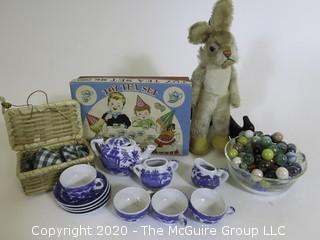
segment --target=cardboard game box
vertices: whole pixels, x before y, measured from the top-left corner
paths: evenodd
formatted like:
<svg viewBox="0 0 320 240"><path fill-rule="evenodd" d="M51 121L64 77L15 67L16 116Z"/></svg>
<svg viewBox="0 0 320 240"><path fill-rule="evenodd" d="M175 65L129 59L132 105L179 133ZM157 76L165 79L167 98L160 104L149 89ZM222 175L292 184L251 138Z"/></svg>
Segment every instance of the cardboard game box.
<svg viewBox="0 0 320 240"><path fill-rule="evenodd" d="M70 85L72 98L78 100L81 105L81 116L83 121L84 131L84 135L89 139L99 136L107 137L122 136L131 136L142 148L149 144L154 144L158 147L155 152L161 154L186 155L189 151L189 138L191 106L191 81L186 77L98 77L80 77L70 82Z"/></svg>

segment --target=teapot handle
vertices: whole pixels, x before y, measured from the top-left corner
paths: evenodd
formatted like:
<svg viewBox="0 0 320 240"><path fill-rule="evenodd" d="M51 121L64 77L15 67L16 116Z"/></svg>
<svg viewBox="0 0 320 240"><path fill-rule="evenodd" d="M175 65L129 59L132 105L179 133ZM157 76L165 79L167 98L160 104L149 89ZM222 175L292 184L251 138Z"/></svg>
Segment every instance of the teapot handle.
<svg viewBox="0 0 320 240"><path fill-rule="evenodd" d="M90 143L92 149L95 154L99 157L100 155L99 151L97 150L96 145L97 143L100 147L103 143L104 145L104 140L101 138L97 139L92 139Z"/></svg>
<svg viewBox="0 0 320 240"><path fill-rule="evenodd" d="M133 166L133 171L140 179L142 167L141 164L136 164L138 165Z"/></svg>
<svg viewBox="0 0 320 240"><path fill-rule="evenodd" d="M222 168L218 170L218 174L220 178L220 182L223 183L227 181L229 177L229 174L227 170Z"/></svg>

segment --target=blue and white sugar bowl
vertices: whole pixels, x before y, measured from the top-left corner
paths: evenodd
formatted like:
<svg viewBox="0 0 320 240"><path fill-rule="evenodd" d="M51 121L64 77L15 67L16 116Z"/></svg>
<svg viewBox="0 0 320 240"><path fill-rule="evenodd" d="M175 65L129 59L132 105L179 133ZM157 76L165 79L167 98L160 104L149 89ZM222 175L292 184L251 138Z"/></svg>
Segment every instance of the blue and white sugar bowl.
<svg viewBox="0 0 320 240"><path fill-rule="evenodd" d="M188 199L186 195L182 192L176 189L170 188L165 188L158 191L152 196L151 202L151 206L153 211L152 213L155 219L168 224L172 224L177 223L186 226L187 222L185 215L188 210Z"/></svg>
<svg viewBox="0 0 320 240"><path fill-rule="evenodd" d="M124 220L130 222L134 222L144 217L148 213L150 202L150 193L143 189L138 187L127 187L117 192L113 200L113 205L118 216Z"/></svg>
<svg viewBox="0 0 320 240"><path fill-rule="evenodd" d="M226 215L231 215L235 213L235 207L227 206L224 199L219 193L214 190L206 188L199 188L192 193L190 200L190 208L194 217L202 223L208 224L212 224L216 223L222 219Z"/></svg>
<svg viewBox="0 0 320 240"><path fill-rule="evenodd" d="M141 182L145 187L150 188L161 188L168 185L171 181L173 177L174 172L176 171L180 163L176 160L172 160L170 161L165 158L159 157L155 157L157 158L151 158L144 161L143 163L135 165L133 168L134 173L140 178Z"/></svg>
<svg viewBox="0 0 320 240"><path fill-rule="evenodd" d="M194 166L192 170L192 175L191 177L192 181L196 186L201 187L213 189L217 187L221 184L225 182L229 177L227 170L221 168L217 168L213 165L201 158L196 158L194 162Z"/></svg>
<svg viewBox="0 0 320 240"><path fill-rule="evenodd" d="M99 156L105 168L113 173L123 175L131 175L132 171L132 167L137 163L146 159L150 157L151 153L157 148L153 145L148 145L145 151L143 153L137 143L132 139L125 137L114 137L108 139L105 141L102 139L95 139L91 140L91 145L92 149L97 156ZM100 151L96 148L98 144Z"/></svg>

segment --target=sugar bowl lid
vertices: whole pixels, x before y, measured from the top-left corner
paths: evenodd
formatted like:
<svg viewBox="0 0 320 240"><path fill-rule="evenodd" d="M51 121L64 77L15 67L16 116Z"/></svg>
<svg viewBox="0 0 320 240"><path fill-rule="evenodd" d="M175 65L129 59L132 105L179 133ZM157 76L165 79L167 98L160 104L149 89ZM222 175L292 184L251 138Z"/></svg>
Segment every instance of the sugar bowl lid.
<svg viewBox="0 0 320 240"><path fill-rule="evenodd" d="M130 138L126 137L113 137L109 139L108 138L107 142L109 145L116 146L122 146L124 147L132 145L132 140Z"/></svg>

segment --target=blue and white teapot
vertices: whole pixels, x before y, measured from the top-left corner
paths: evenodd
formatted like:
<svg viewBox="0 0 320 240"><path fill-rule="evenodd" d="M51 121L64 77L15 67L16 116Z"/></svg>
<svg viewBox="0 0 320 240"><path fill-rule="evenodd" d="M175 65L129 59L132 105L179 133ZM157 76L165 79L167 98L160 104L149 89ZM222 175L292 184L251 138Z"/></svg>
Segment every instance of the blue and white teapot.
<svg viewBox="0 0 320 240"><path fill-rule="evenodd" d="M112 172L112 173L124 175L131 175L132 171L132 167L137 163L146 159L150 157L151 153L155 150L156 146L152 145L148 145L145 151L143 153L137 143L133 140L129 138L125 137L114 137L108 139L105 141L102 139L93 139L91 142L91 147L96 155L100 158L105 168ZM98 145L100 149L98 152L96 145Z"/></svg>

